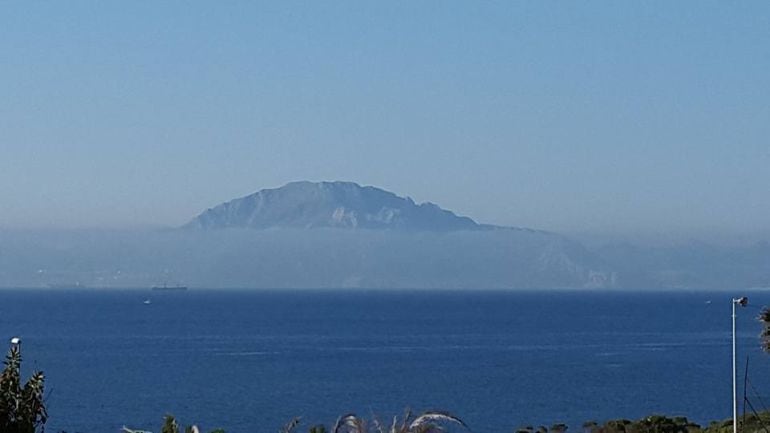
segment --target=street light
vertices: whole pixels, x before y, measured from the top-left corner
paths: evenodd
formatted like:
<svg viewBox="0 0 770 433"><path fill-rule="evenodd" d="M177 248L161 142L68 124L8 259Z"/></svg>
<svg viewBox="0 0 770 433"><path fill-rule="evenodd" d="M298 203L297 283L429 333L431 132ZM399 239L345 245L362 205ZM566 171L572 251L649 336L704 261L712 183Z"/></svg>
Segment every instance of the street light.
<svg viewBox="0 0 770 433"><path fill-rule="evenodd" d="M12 337L10 340L11 349L13 350L15 349L20 355L21 347L21 338L19 337Z"/></svg>
<svg viewBox="0 0 770 433"><path fill-rule="evenodd" d="M733 298L732 301L732 369L733 391L733 433L737 433L737 382L736 359L736 311L735 306L739 305L744 308L748 302L748 298L744 296L739 298Z"/></svg>

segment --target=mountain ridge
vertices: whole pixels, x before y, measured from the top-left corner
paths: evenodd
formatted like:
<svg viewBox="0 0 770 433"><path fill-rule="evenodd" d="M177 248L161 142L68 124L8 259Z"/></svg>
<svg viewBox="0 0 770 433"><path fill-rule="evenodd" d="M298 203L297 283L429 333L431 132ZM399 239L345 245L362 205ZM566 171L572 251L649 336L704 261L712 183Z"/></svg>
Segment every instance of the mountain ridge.
<svg viewBox="0 0 770 433"><path fill-rule="evenodd" d="M230 286L242 282L259 282L260 287L300 287L310 285L326 287L458 288L481 287L495 288L518 287L606 287L614 285L615 276L596 255L586 250L582 245L559 234L539 230L481 224L468 217L457 215L430 202L421 203L380 188L342 181L322 182L297 181L231 200L205 210L183 226L182 232L202 235L221 256L205 266L216 266L216 274L228 277ZM230 271L219 272L223 263Z"/></svg>
<svg viewBox="0 0 770 433"><path fill-rule="evenodd" d="M251 194L224 202L202 212L182 227L192 229L250 228L254 229L279 228L303 228L386 229L412 231L487 230L498 227L479 223L468 217L460 216L431 202L416 203L409 197L399 196L392 192L373 186L362 186L355 182L339 181L312 182L308 181L295 181L277 188L263 189Z"/></svg>

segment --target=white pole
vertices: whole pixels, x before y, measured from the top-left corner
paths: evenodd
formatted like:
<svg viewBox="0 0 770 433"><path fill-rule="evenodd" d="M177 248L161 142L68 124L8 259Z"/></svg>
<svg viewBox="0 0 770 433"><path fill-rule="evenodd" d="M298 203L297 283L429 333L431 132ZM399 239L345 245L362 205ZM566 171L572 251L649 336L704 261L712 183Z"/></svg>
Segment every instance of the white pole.
<svg viewBox="0 0 770 433"><path fill-rule="evenodd" d="M736 365L736 315L735 308L737 299L733 299L732 304L732 368L733 390L733 433L737 433L737 386L736 382L737 378Z"/></svg>

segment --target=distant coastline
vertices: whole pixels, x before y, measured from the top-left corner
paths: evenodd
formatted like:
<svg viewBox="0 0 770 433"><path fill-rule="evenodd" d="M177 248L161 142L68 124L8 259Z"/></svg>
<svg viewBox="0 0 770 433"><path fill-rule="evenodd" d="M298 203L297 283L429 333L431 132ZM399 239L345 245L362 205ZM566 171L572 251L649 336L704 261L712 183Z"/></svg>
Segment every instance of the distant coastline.
<svg viewBox="0 0 770 433"><path fill-rule="evenodd" d="M179 285L173 286L168 286L165 284L162 286L155 286L151 287L151 290L156 291L184 291L188 290L188 287Z"/></svg>

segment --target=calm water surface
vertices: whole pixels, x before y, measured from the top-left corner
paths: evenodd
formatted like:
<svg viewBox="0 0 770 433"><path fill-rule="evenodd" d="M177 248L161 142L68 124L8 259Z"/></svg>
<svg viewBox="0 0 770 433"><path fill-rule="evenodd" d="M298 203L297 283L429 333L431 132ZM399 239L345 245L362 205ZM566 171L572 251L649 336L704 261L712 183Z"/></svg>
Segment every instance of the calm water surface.
<svg viewBox="0 0 770 433"><path fill-rule="evenodd" d="M22 335L26 374L34 367L46 371L50 420L47 430L90 433L117 432L122 425L158 431L162 416L169 411L185 422L197 422L205 429L223 426L229 433L274 432L290 418L302 414L305 425L321 422L332 423L338 415L352 411L367 416L374 412L388 419L408 406L416 410L442 408L463 417L475 432L510 432L517 426L566 422L577 432L583 421L622 417L633 418L656 412L686 415L699 422L731 415L730 294L713 292L659 293L492 292L278 291L191 291L172 293L144 291L0 291L0 338ZM759 324L754 320L761 305L770 304L770 293L750 293L751 305L739 312L739 345L742 362L750 354L753 383L760 393L770 390L770 358L758 350Z"/></svg>

